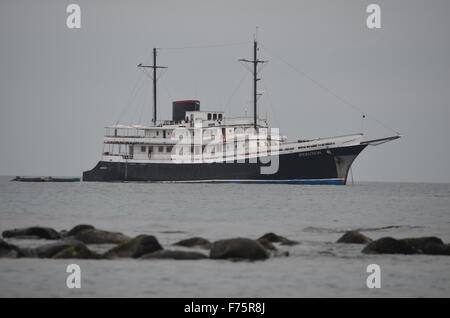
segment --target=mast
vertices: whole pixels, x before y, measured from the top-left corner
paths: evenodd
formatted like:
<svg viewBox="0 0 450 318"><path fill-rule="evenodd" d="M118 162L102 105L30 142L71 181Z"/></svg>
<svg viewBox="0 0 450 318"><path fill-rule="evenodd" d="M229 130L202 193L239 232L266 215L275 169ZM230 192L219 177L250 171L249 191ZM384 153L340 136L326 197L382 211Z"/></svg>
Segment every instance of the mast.
<svg viewBox="0 0 450 318"><path fill-rule="evenodd" d="M138 67L143 68L152 68L153 70L153 74L152 78L153 82L153 120L154 125L156 125L157 117L157 69L160 68L168 68L164 66L157 66L156 60L157 52L157 48L153 48L153 65L147 65L139 64Z"/></svg>
<svg viewBox="0 0 450 318"><path fill-rule="evenodd" d="M241 59L239 61L245 62L254 64L253 65L253 91L254 121L254 125L255 131L257 128L257 100L258 96L257 89L257 82L261 79L257 77L258 72L257 68L259 63L266 63L267 61L262 60L258 60L257 56L258 48L258 44L257 39L255 34L254 40L253 51L253 60Z"/></svg>
<svg viewBox="0 0 450 318"><path fill-rule="evenodd" d="M257 80L258 82L257 73L257 66L258 62L257 57L257 50L258 50L256 38L255 36L254 45L254 58L253 67L254 65L253 71L254 91L254 125L255 131L257 128Z"/></svg>

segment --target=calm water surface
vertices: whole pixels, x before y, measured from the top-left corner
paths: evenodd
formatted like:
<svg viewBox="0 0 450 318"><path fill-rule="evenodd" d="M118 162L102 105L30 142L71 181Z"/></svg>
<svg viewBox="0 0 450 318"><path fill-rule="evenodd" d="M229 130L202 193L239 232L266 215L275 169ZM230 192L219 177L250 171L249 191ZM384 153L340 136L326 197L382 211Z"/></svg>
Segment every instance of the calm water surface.
<svg viewBox="0 0 450 318"><path fill-rule="evenodd" d="M210 184L114 183L32 183L10 182L8 177L0 177L0 230L37 225L53 227L58 230L67 229L81 223L91 224L102 229L122 232L127 235L152 234L166 247L179 239L200 236L213 240L238 236L256 238L267 232L274 232L303 243L293 247L281 247L290 252L290 256L274 258L261 262L146 260L55 260L33 259L0 259L0 297L45 296L166 297L342 297L391 296L450 297L450 257L418 255L365 255L360 253L362 246L333 243L347 230L358 229L371 238L390 236L397 238L417 236L438 236L450 244L450 184L384 183L361 183L345 186ZM382 289L371 290L366 287L366 266L372 263L380 264L382 273ZM71 290L66 287L66 266L71 263L79 264L82 271L82 289ZM49 243L44 240L8 240L23 247ZM112 246L91 246L100 251Z"/></svg>

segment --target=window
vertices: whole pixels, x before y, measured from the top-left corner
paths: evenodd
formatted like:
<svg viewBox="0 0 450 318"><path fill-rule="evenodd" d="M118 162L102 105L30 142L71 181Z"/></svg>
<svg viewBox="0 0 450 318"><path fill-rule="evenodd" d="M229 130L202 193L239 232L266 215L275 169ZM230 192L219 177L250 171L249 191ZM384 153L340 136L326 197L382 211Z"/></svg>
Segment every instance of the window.
<svg viewBox="0 0 450 318"><path fill-rule="evenodd" d="M159 136L159 131L156 131L156 136Z"/></svg>
<svg viewBox="0 0 450 318"><path fill-rule="evenodd" d="M167 146L166 148L167 152L172 152L172 150L173 146Z"/></svg>
<svg viewBox="0 0 450 318"><path fill-rule="evenodd" d="M213 114L213 120L216 120L217 118L217 114Z"/></svg>
<svg viewBox="0 0 450 318"><path fill-rule="evenodd" d="M153 146L149 146L148 149L148 153L152 153L153 151Z"/></svg>
<svg viewBox="0 0 450 318"><path fill-rule="evenodd" d="M164 152L164 146L160 146L159 145L158 150L160 153Z"/></svg>
<svg viewBox="0 0 450 318"><path fill-rule="evenodd" d="M218 117L219 120L222 120L222 114L219 114Z"/></svg>
<svg viewBox="0 0 450 318"><path fill-rule="evenodd" d="M141 152L144 152L145 154L146 150L146 146L141 146Z"/></svg>
<svg viewBox="0 0 450 318"><path fill-rule="evenodd" d="M208 113L208 117L207 115L208 120L211 120L211 116L212 118L211 113Z"/></svg>

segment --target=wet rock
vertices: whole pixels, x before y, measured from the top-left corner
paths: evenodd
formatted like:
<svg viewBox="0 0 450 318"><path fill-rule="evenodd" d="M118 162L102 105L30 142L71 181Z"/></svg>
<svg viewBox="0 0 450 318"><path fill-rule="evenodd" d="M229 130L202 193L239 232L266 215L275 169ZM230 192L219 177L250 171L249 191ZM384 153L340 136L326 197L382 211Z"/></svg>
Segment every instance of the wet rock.
<svg viewBox="0 0 450 318"><path fill-rule="evenodd" d="M97 229L93 229L85 229L76 233L73 237L74 239L82 242L86 244L117 244L125 242L131 238L121 233L117 232L111 232Z"/></svg>
<svg viewBox="0 0 450 318"><path fill-rule="evenodd" d="M60 252L66 249L71 248L75 248L82 249L87 247L81 242L71 239L63 240L54 243L42 245L34 249L28 249L26 257L28 257L51 258L58 254Z"/></svg>
<svg viewBox="0 0 450 318"><path fill-rule="evenodd" d="M59 252L52 256L53 259L103 259L104 257L90 250L87 246L83 245L74 245L65 248L59 251Z"/></svg>
<svg viewBox="0 0 450 318"><path fill-rule="evenodd" d="M210 258L215 259L240 259L259 260L266 259L270 256L262 244L255 240L250 239L246 238L235 238L233 239L229 239L217 241L212 244L210 252Z"/></svg>
<svg viewBox="0 0 450 318"><path fill-rule="evenodd" d="M450 245L448 244L443 244L429 243L424 246L423 251L424 254L433 255L450 255Z"/></svg>
<svg viewBox="0 0 450 318"><path fill-rule="evenodd" d="M0 258L14 258L18 257L20 253L20 249L16 246L8 243L5 241L1 239L0 240Z"/></svg>
<svg viewBox="0 0 450 318"><path fill-rule="evenodd" d="M201 253L197 252L188 251L170 250L161 250L148 254L143 255L140 259L164 259L185 260L196 260L209 258L207 256Z"/></svg>
<svg viewBox="0 0 450 318"><path fill-rule="evenodd" d="M86 230L91 229L95 229L95 227L91 225L83 224L79 224L74 227L69 231L66 234L66 236L74 236L80 232Z"/></svg>
<svg viewBox="0 0 450 318"><path fill-rule="evenodd" d="M279 243L282 245L295 245L299 244L299 242L291 240L288 239L282 236L280 236L274 233L266 233L257 240L264 239L265 239L273 243Z"/></svg>
<svg viewBox="0 0 450 318"><path fill-rule="evenodd" d="M140 235L136 237L120 244L106 252L105 256L109 258L124 258L128 257L137 258L143 256L141 255L152 253L162 249L162 247L154 236L148 235Z"/></svg>
<svg viewBox="0 0 450 318"><path fill-rule="evenodd" d="M402 239L400 240L408 244L412 247L419 253L423 253L423 251L426 247L426 246L430 244L434 244L443 245L443 241L439 238L435 237L421 237L417 238L408 238Z"/></svg>
<svg viewBox="0 0 450 318"><path fill-rule="evenodd" d="M410 238L402 239L401 241L405 242L411 246L419 253L434 255L450 255L450 250L449 246L445 244L440 238L436 237L421 237L417 238Z"/></svg>
<svg viewBox="0 0 450 318"><path fill-rule="evenodd" d="M207 249L208 249L211 247L211 243L209 240L199 237L195 237L191 238L179 241L173 244L173 245L177 246L192 247L201 247Z"/></svg>
<svg viewBox="0 0 450 318"><path fill-rule="evenodd" d="M277 249L273 244L273 243L268 240L264 238L259 238L257 241L268 250L273 251L277 251Z"/></svg>
<svg viewBox="0 0 450 318"><path fill-rule="evenodd" d="M395 239L391 237L386 237L373 241L366 246L362 251L362 253L371 254L414 254L418 251L412 246L404 241Z"/></svg>
<svg viewBox="0 0 450 318"><path fill-rule="evenodd" d="M60 233L55 230L51 228L43 227L31 227L27 228L23 228L17 229L7 230L2 233L2 236L6 238L19 237L34 237L52 240L60 239L61 237Z"/></svg>
<svg viewBox="0 0 450 318"><path fill-rule="evenodd" d="M357 231L348 231L342 236L337 240L337 243L342 243L361 244L367 244L373 241L371 239Z"/></svg>

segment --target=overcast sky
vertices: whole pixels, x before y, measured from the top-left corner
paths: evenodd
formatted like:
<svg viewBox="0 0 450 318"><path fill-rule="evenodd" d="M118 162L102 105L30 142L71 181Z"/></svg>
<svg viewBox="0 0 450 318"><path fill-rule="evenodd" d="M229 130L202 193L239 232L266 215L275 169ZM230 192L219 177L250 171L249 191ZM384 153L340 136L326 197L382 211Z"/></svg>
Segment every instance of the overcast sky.
<svg viewBox="0 0 450 318"><path fill-rule="evenodd" d="M151 81L135 67L139 63L151 63L151 48L160 47L158 63L169 67L159 82L159 117L170 118L172 100L198 98L205 110L225 110L230 116L251 115L251 74L236 60L252 57L252 40L255 26L259 26L260 57L270 61L262 71L260 113L291 139L340 135L362 131L371 139L395 134L384 125L402 133L403 138L385 145L367 148L358 158L353 167L354 179L365 181L450 182L450 62L449 19L450 1L401 1L283 0L276 1L154 0L148 1L76 0L72 1L0 0L0 175L78 175L94 166L99 159L102 149L103 127L116 122L145 124L151 121ZM371 30L366 27L366 6L375 2L381 6L382 29ZM66 28L66 6L75 2L81 6L81 29ZM248 42L241 45L195 49L163 49L179 47L219 45ZM340 98L349 101L356 109L344 104ZM361 120L362 111L369 117Z"/></svg>

